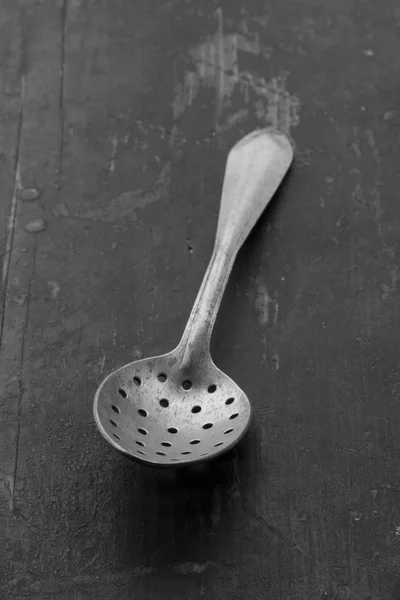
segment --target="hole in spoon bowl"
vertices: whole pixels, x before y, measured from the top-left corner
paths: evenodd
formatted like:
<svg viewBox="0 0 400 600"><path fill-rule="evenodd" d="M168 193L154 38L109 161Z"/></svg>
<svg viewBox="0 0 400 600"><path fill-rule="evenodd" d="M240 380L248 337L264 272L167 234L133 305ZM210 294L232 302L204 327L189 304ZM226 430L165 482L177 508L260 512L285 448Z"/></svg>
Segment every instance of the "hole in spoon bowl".
<svg viewBox="0 0 400 600"><path fill-rule="evenodd" d="M216 391L217 387L215 384L211 384L213 385L208 386L208 392L210 393L214 393Z"/></svg>
<svg viewBox="0 0 400 600"><path fill-rule="evenodd" d="M136 386L140 386L142 382L141 383L141 379L137 376L136 375L133 379L133 381Z"/></svg>
<svg viewBox="0 0 400 600"><path fill-rule="evenodd" d="M165 373L159 373L158 376L158 380L163 383L167 380L167 377Z"/></svg>
<svg viewBox="0 0 400 600"><path fill-rule="evenodd" d="M188 390L190 390L192 386L192 382L189 380L184 380L182 383L182 388L187 391Z"/></svg>
<svg viewBox="0 0 400 600"><path fill-rule="evenodd" d="M169 401L166 399L164 398L160 400L159 403L161 407L166 408L169 406Z"/></svg>

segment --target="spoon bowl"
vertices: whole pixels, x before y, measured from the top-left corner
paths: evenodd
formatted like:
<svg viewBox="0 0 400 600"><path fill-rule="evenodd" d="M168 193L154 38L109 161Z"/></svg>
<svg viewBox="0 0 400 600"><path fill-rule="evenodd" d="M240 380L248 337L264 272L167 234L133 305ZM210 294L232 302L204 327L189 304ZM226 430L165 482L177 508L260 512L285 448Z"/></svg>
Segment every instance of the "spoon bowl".
<svg viewBox="0 0 400 600"><path fill-rule="evenodd" d="M245 433L250 423L251 406L247 397L237 384L210 361L207 370L196 371L176 368L178 351L133 362L111 373L103 382L97 391L95 399L95 416L97 425L104 437L118 450L140 461L159 466L167 466L194 463L214 457L231 448Z"/></svg>

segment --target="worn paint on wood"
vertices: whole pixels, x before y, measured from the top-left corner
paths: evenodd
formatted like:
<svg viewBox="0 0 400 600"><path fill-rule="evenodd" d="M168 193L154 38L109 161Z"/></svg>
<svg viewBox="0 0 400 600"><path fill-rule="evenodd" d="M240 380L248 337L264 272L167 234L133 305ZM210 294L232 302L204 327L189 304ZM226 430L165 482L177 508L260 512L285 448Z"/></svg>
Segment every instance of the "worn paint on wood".
<svg viewBox="0 0 400 600"><path fill-rule="evenodd" d="M0 146L2 297L3 310L0 361L0 475L1 597L64 600L155 598L244 598L398 600L400 596L399 425L398 306L399 256L398 89L400 13L394 0L355 2L263 2L161 1L4 0L0 8ZM155 471L130 462L108 447L95 429L91 412L94 391L105 374L129 360L168 351L179 339L211 252L227 148L243 134L265 123L277 124L289 131L297 150L296 165L273 206L240 253L222 305L213 340L213 355L218 365L235 379L253 401L256 416L250 433L234 452L210 464L180 471ZM24 203L17 192L27 187L39 190L38 198ZM47 223L43 232L26 231L26 224L43 217Z"/></svg>
<svg viewBox="0 0 400 600"><path fill-rule="evenodd" d="M217 30L204 41L189 49L188 56L184 59L185 67L181 82L178 75L175 87L176 94L173 101L173 111L175 119L179 119L189 107L193 107L203 87L209 87L215 90L214 104L215 108L215 132L220 133L233 127L239 123L248 121L249 116L258 120L260 126L267 124L278 128L289 135L291 128L299 123L299 99L288 92L285 87L286 76L281 72L267 81L260 73L267 71L271 55L271 49L263 44L259 31L260 25L251 23L250 28L246 17L236 23L237 31L225 34L224 11L220 6L215 12ZM236 112L232 107L233 95L239 108ZM182 64L182 56L178 56L177 65ZM257 60L259 63L257 71L253 68Z"/></svg>

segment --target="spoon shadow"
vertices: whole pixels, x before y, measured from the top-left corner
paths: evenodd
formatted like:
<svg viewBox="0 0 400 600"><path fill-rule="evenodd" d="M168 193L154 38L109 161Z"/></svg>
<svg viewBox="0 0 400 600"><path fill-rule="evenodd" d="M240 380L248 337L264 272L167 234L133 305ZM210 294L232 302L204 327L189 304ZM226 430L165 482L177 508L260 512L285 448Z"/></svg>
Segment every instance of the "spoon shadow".
<svg viewBox="0 0 400 600"><path fill-rule="evenodd" d="M243 289L243 285L248 285L249 276L257 276L265 247L265 239L271 237L270 245L273 245L273 228L269 229L267 225L273 225L276 220L277 213L281 210L287 196L286 192L290 179L287 173L271 201L239 251L226 288L217 317L211 340L211 355L216 365L230 376L240 385L235 376L232 366L238 359L237 352L228 351L244 341L238 339L237 328L232 326L233 323L249 321L248 304L245 298L239 298L237 289ZM253 338L253 344L257 344L257 340ZM247 339L252 339L251 335L247 335ZM244 390L250 399L251 395Z"/></svg>
<svg viewBox="0 0 400 600"><path fill-rule="evenodd" d="M139 546L142 565L161 571L165 568L179 570L183 565L202 564L219 560L222 548L229 549L232 530L239 527L243 517L247 494L250 486L249 475L251 456L254 452L251 447L256 439L251 427L242 440L232 449L214 459L193 465L156 469L143 465L139 465L132 459L124 460L125 467L134 462L137 466L135 485L130 486L124 513L124 539L119 548L120 562L131 564L136 562Z"/></svg>
<svg viewBox="0 0 400 600"><path fill-rule="evenodd" d="M231 450L211 460L176 468L172 467L160 469L138 464L132 459L125 462L125 479L129 471L134 483L130 483L125 495L126 501L120 516L123 525L124 539L119 548L120 562L132 565L139 555L142 566L150 567L160 573L165 569L178 569L189 564L203 565L212 561L220 561L222 552L229 561L233 533L245 530L251 514L252 492L260 475L264 481L267 477L268 456L259 456L259 445L256 433L256 425L253 421L243 439ZM286 176L273 199L239 252L218 316L212 342L212 356L218 366L225 372L224 362L232 373L232 356L225 349L233 346L237 341L232 323L241 318L237 311L238 305L236 286L243 285L243 278L249 271L248 265L259 266L259 256L265 240L267 220L273 222L287 186ZM253 402L251 386L246 392ZM236 363L240 364L241 359L235 358ZM132 462L137 468L132 472Z"/></svg>
<svg viewBox="0 0 400 600"><path fill-rule="evenodd" d="M251 496L258 477L268 478L267 468L268 456L259 456L259 443L257 437L257 425L253 420L247 433L235 447L214 459L177 468L154 469L144 465L139 467L142 490L140 505L136 507L144 526L142 541L144 555L152 566L158 568L192 562L201 564L219 557L222 551L229 553L233 529L245 527L251 513ZM234 345L235 337L232 324L237 307L235 286L242 283L248 264L260 265L257 258L263 245L266 233L266 223L274 220L278 204L285 192L286 178L240 251L221 308L212 345L212 353L217 365L233 361L227 355L226 348ZM135 529L135 519L126 526ZM251 387L247 394L252 398Z"/></svg>

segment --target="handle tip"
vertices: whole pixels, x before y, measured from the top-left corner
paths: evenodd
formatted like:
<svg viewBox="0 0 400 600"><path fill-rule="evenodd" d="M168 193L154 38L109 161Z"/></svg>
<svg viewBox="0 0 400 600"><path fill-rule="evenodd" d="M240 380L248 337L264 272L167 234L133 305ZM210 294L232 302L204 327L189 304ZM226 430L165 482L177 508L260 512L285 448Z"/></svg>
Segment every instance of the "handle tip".
<svg viewBox="0 0 400 600"><path fill-rule="evenodd" d="M262 129L258 129L246 135L234 145L229 154L228 163L232 160L236 163L237 161L241 162L249 161L253 164L260 161L261 165L280 165L279 169L284 171L288 170L292 162L294 154L293 146L287 135L281 131L273 127L267 127Z"/></svg>

